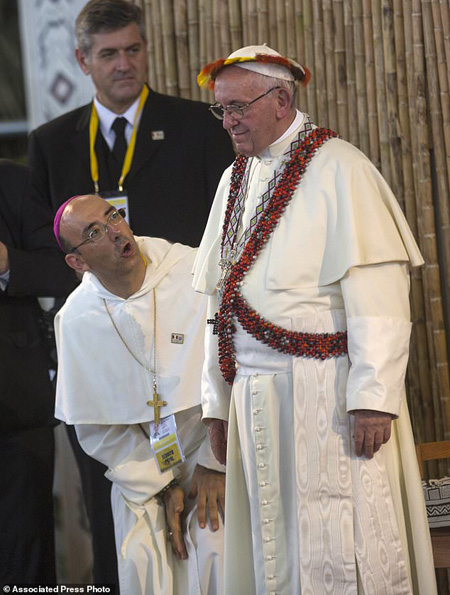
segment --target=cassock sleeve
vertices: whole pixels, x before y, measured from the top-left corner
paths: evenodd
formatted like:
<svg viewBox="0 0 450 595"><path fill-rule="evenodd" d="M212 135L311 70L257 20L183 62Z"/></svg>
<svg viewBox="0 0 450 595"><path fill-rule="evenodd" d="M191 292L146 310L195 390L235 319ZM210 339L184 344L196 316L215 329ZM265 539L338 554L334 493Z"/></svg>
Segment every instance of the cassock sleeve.
<svg viewBox="0 0 450 595"><path fill-rule="evenodd" d="M347 385L347 410L367 409L385 412L398 416L402 399L405 394L404 384L408 358L411 327L409 304L409 277L407 265L398 263L391 263L361 267L355 267L349 270L340 283L344 300L347 320L349 357L351 365Z"/></svg>
<svg viewBox="0 0 450 595"><path fill-rule="evenodd" d="M149 441L142 428L139 424L129 425L110 425L84 424L75 426L76 431L80 444L85 452L108 467L105 476L118 486L123 496L128 500L139 505L143 505L173 479L177 477L177 469L169 470L160 475L150 448Z"/></svg>
<svg viewBox="0 0 450 595"><path fill-rule="evenodd" d="M203 419L212 418L224 420L228 420L228 416L231 392L231 388L225 381L222 376L218 363L218 335L213 333L213 324L209 323L206 325L205 344L205 358L203 366L201 387L202 393L202 399ZM215 294L208 296L207 320L212 321L218 311L217 295Z"/></svg>

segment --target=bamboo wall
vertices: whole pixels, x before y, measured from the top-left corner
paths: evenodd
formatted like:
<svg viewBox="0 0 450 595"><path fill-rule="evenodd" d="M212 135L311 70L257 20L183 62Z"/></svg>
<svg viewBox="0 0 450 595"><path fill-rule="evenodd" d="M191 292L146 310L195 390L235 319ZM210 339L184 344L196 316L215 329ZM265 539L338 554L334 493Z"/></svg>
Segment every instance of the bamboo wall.
<svg viewBox="0 0 450 595"><path fill-rule="evenodd" d="M202 65L230 53L241 46L263 42L308 66L313 76L308 88L300 89L298 105L320 125L332 128L367 154L387 180L404 210L427 263L412 275L412 301L414 329L408 379L408 391L415 435L418 442L450 439L450 390L448 360L450 344L450 218L449 197L450 175L450 0L137 0L144 9L148 36L149 84L160 92L213 102L212 93L197 88L196 77Z"/></svg>
<svg viewBox="0 0 450 595"><path fill-rule="evenodd" d="M450 349L450 215L449 198L450 176L450 0L136 0L145 11L148 40L150 85L157 91L213 103L212 93L197 88L196 77L203 64L229 54L239 47L266 42L280 52L305 64L313 74L308 88L299 90L298 108L309 113L317 124L332 128L370 157L391 186L417 239L426 263L422 269L413 271L411 297L414 326L407 382L411 414L416 442L450 439L450 391L448 357ZM446 577L440 576L440 593L448 592ZM449 468L443 465L437 472L449 474ZM436 468L430 467L430 473L436 473Z"/></svg>
<svg viewBox="0 0 450 595"><path fill-rule="evenodd" d="M367 154L388 181L404 210L427 263L412 275L412 301L414 329L408 379L408 391L415 434L418 442L450 438L450 392L448 358L450 343L450 220L449 197L450 173L450 0L136 0L144 9L147 24L150 85L160 92L213 102L212 93L197 88L196 77L202 65L245 45L265 42L282 53L309 66L313 76L308 88L300 90L298 104L318 124L332 128Z"/></svg>

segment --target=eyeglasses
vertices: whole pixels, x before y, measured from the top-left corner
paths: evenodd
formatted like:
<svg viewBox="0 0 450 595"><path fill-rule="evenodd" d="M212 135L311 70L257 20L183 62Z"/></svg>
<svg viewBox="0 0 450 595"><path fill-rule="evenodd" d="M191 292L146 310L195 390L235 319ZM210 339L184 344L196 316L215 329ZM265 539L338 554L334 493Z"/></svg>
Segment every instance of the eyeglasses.
<svg viewBox="0 0 450 595"><path fill-rule="evenodd" d="M69 255L75 251L80 247L86 243L90 241L97 242L103 238L108 231L108 226L118 227L124 220L126 212L124 208L112 211L108 217L105 224L98 224L91 228L86 239L79 244L75 247L70 250Z"/></svg>
<svg viewBox="0 0 450 595"><path fill-rule="evenodd" d="M209 106L209 109L214 116L219 120L223 120L226 111L230 117L238 120L242 119L244 115L244 111L257 101L264 97L276 89L280 89L282 87L276 86L270 89L250 102L245 104L232 104L224 107L217 103Z"/></svg>

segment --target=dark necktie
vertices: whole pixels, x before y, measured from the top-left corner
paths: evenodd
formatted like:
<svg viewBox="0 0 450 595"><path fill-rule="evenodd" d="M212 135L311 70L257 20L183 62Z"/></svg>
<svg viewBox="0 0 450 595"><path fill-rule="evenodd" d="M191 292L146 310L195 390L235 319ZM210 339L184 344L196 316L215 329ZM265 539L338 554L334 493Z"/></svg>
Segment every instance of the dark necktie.
<svg viewBox="0 0 450 595"><path fill-rule="evenodd" d="M127 144L124 133L127 121L124 117L117 117L112 124L112 128L116 134L116 136L112 152L117 165L121 170L124 161L125 155L127 148Z"/></svg>

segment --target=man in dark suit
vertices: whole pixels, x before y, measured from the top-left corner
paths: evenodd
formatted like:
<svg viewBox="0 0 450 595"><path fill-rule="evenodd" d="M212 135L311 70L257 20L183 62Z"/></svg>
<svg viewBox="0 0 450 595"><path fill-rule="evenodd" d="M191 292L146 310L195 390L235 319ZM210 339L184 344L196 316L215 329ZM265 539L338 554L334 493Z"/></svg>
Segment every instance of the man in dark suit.
<svg viewBox="0 0 450 595"><path fill-rule="evenodd" d="M33 131L29 139L29 163L34 166L36 186L41 199L51 205L53 212L73 194L91 194L96 191L109 200L114 196L114 206L127 208L130 225L136 235L152 235L194 246L199 245L221 173L235 159L231 143L219 121L211 117L205 104L156 93L146 85L147 66L145 29L140 7L123 0L90 0L79 14L76 23L77 42L76 57L84 73L92 78L96 91L93 102L52 121ZM73 429L69 427L69 433L79 464L87 510L93 537L95 581L101 583L116 582L115 553L112 518L108 502L110 484L103 476L105 468L85 455L77 446Z"/></svg>
<svg viewBox="0 0 450 595"><path fill-rule="evenodd" d="M77 284L75 276L67 270L52 233L52 215L49 209L38 208L31 199L29 170L24 166L0 159L0 470L1 475L0 504L0 584L29 583L56 583L52 492L54 457L54 392L49 375L49 354L44 341L42 313L36 296L66 296Z"/></svg>
<svg viewBox="0 0 450 595"><path fill-rule="evenodd" d="M76 28L78 43L76 57L84 73L91 76L96 88L94 102L53 120L32 132L29 139L29 163L35 168L38 187L44 200L50 201L54 211L73 194L93 193L96 182L101 193L117 192L124 162L124 151L132 145L132 133L136 127L136 141L130 167L121 185L128 198L128 210L131 227L136 235L155 235L194 246L199 245L218 182L223 171L234 159L232 145L220 122L211 117L205 104L160 94L146 86L147 59L142 16L139 8L122 0L91 0L78 15ZM92 140L98 164L98 182L92 172L94 157L90 153L90 126L97 126L99 131ZM125 117L125 144L114 130L117 116ZM141 112L139 98L145 100ZM148 91L148 98L141 96Z"/></svg>

